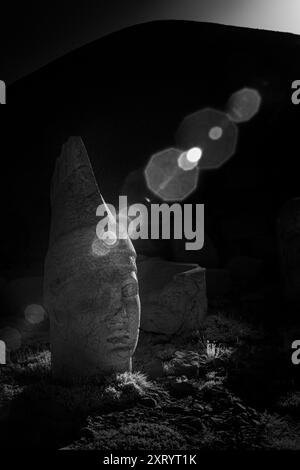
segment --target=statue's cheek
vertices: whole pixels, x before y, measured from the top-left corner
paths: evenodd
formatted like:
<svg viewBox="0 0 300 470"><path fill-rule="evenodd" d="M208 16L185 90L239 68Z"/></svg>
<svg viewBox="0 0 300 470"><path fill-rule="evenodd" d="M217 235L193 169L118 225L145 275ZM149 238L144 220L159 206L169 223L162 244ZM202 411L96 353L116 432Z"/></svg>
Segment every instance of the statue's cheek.
<svg viewBox="0 0 300 470"><path fill-rule="evenodd" d="M122 301L126 314L128 324L130 341L130 346L133 352L137 344L138 336L138 332L140 324L140 301L138 291L138 283L136 275L133 271L122 283Z"/></svg>
<svg viewBox="0 0 300 470"><path fill-rule="evenodd" d="M126 298L124 301L124 307L126 314L126 320L128 329L129 337L129 346L133 353L135 349L137 344L140 325L140 300L138 295L137 295Z"/></svg>

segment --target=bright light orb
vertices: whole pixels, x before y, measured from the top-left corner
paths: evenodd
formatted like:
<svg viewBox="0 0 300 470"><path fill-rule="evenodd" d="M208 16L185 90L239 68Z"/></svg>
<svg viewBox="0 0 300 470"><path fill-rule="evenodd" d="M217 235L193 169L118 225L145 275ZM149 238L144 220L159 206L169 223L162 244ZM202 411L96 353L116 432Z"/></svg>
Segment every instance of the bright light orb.
<svg viewBox="0 0 300 470"><path fill-rule="evenodd" d="M236 149L238 134L238 129L236 125L225 112L210 108L205 108L185 117L179 126L175 135L177 148L188 149L200 148L202 152L201 157L197 165L198 170L215 169L220 167L232 157Z"/></svg>
<svg viewBox="0 0 300 470"><path fill-rule="evenodd" d="M26 307L24 313L25 318L29 323L34 324L38 324L42 322L46 317L46 312L44 308L40 305L36 304L31 304Z"/></svg>
<svg viewBox="0 0 300 470"><path fill-rule="evenodd" d="M244 88L232 94L228 101L227 106L227 113L230 119L234 122L239 123L246 122L253 118L258 112L260 108L262 99L261 100L261 96L257 90L250 88Z"/></svg>
<svg viewBox="0 0 300 470"><path fill-rule="evenodd" d="M202 150L198 147L193 147L187 151L186 156L187 160L192 163L197 163L200 159L202 155Z"/></svg>
<svg viewBox="0 0 300 470"><path fill-rule="evenodd" d="M187 156L188 152L182 152L178 159L178 167L185 171L189 171L194 169L197 165L198 162L191 162L188 158Z"/></svg>
<svg viewBox="0 0 300 470"><path fill-rule="evenodd" d="M117 236L115 232L113 231L105 231L102 236L102 240L104 241L106 245L111 246L115 245L117 241Z"/></svg>
<svg viewBox="0 0 300 470"><path fill-rule="evenodd" d="M199 161L202 156L202 150L198 147L194 147L185 152L182 152L178 159L178 167L185 171L189 171L195 168L197 165Z"/></svg>
<svg viewBox="0 0 300 470"><path fill-rule="evenodd" d="M222 137L223 133L223 131L221 127L219 126L213 126L209 131L209 138L212 140L218 140Z"/></svg>
<svg viewBox="0 0 300 470"><path fill-rule="evenodd" d="M153 155L152 155L145 169L145 177L148 188L157 196L164 201L181 201L188 197L196 188L198 182L199 174L197 162L190 162L187 158L187 152L184 152L176 148L168 148Z"/></svg>

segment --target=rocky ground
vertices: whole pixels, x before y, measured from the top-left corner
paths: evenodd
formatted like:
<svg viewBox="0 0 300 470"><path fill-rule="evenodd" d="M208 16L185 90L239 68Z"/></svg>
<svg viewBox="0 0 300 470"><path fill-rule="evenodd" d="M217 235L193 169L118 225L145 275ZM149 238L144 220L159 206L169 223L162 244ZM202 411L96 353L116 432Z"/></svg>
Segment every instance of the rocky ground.
<svg viewBox="0 0 300 470"><path fill-rule="evenodd" d="M173 339L166 343L142 332L134 360L134 372L107 378L104 383L96 379L89 383L77 384L70 387L52 381L50 373L50 354L47 339L47 320L41 325L22 326L28 342L11 355L11 363L0 368L0 439L3 447L52 448L118 450L161 450L165 449L196 450L300 449L300 379L297 367L292 365L290 350L286 347L282 324L270 329L255 319L251 323L238 315L230 305L210 306L208 315L201 329L187 340Z"/></svg>

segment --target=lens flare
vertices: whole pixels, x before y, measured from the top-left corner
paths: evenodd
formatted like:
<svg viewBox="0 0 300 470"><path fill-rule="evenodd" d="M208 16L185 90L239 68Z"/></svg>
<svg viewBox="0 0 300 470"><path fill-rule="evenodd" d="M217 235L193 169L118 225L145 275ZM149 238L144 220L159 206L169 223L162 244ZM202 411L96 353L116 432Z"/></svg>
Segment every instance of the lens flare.
<svg viewBox="0 0 300 470"><path fill-rule="evenodd" d="M198 166L197 162L190 162L187 158L187 152L184 152L176 148L169 148L152 155L145 169L145 178L149 189L162 200L166 201L179 201L183 200L191 194L196 189L199 176ZM199 153L197 150L197 154L199 157Z"/></svg>
<svg viewBox="0 0 300 470"><path fill-rule="evenodd" d="M221 127L219 126L213 126L209 131L209 138L212 140L218 140L222 137L223 133L223 131Z"/></svg>
<svg viewBox="0 0 300 470"><path fill-rule="evenodd" d="M204 169L215 169L220 167L233 156L236 148L238 137L238 129L236 125L225 112L210 108L205 108L185 117L179 126L175 136L177 147L184 149L191 149L198 148L202 151L201 158L199 159L197 167L200 171Z"/></svg>
<svg viewBox="0 0 300 470"><path fill-rule="evenodd" d="M197 163L200 159L202 155L202 150L198 147L193 147L187 151L186 156L187 160L192 163Z"/></svg>
<svg viewBox="0 0 300 470"><path fill-rule="evenodd" d="M187 171L193 170L197 165L198 161L193 162L188 159L188 152L182 152L178 159L178 165L182 170Z"/></svg>
<svg viewBox="0 0 300 470"><path fill-rule="evenodd" d="M230 119L234 122L239 123L246 122L253 118L258 112L260 108L262 99L261 100L261 96L257 90L250 88L244 88L232 94L228 101L227 106L227 113Z"/></svg>
<svg viewBox="0 0 300 470"><path fill-rule="evenodd" d="M31 304L26 307L24 313L25 318L29 323L34 324L38 324L42 322L46 317L46 312L44 308L40 305L36 304Z"/></svg>
<svg viewBox="0 0 300 470"><path fill-rule="evenodd" d="M102 236L102 239L106 245L111 246L115 245L117 241L117 236L115 232L110 230L105 232L104 232Z"/></svg>

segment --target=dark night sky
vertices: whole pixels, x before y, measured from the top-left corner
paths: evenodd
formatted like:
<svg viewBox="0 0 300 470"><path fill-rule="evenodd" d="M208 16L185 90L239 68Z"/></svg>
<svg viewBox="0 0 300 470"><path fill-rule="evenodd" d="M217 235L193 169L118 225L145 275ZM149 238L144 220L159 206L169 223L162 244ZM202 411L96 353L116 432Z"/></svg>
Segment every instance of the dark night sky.
<svg viewBox="0 0 300 470"><path fill-rule="evenodd" d="M1 78L10 83L63 55L110 33L132 25L159 20L179 20L200 21L279 31L288 31L300 34L299 25L300 8L298 0L290 0L286 3L281 0L206 0L138 0L92 0L54 1L44 0L20 2L12 1L1 3L0 56L0 68Z"/></svg>
<svg viewBox="0 0 300 470"><path fill-rule="evenodd" d="M94 167L101 191L108 202L117 194L129 172L144 165L152 153L174 144L174 132L185 115L205 106L223 108L230 94L243 86L254 86L261 93L263 102L261 112L252 122L240 126L240 138L236 154L222 169L204 174L192 199L206 204L208 217L217 218L226 209L228 214L257 213L275 223L278 207L289 197L298 195L298 176L294 149L297 144L299 110L291 102L291 82L299 76L295 57L299 55L299 42L295 36L214 25L188 22L159 22L134 27L103 38L65 56L8 88L9 101L2 126L1 214L5 229L1 233L1 249L2 265L7 269L13 265L17 271L26 265L34 272L41 272L47 241L49 226L49 184L55 160L65 139L70 135L82 135Z"/></svg>

